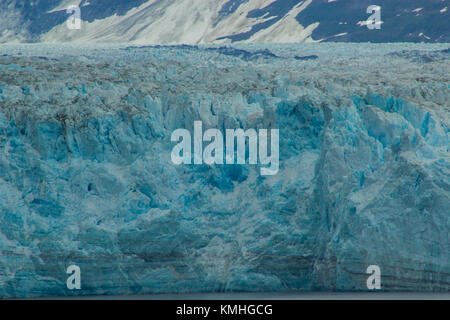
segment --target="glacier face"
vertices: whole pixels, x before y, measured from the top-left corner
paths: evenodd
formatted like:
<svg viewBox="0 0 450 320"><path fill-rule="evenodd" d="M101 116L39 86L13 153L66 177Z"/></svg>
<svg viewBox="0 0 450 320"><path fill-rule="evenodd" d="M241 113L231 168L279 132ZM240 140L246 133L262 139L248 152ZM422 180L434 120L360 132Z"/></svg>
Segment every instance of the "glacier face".
<svg viewBox="0 0 450 320"><path fill-rule="evenodd" d="M448 291L450 287L450 178L449 129L450 67L448 45L320 44L289 45L181 46L134 47L117 45L87 46L4 45L0 51L0 297L18 297L185 292L366 290L367 266L380 265L383 291ZM196 119L211 128L280 128L280 170L276 176L260 176L258 167L247 165L213 166L200 165L176 166L170 160L172 131L178 128L191 128ZM72 264L81 267L82 290L71 291L66 288L66 268Z"/></svg>
<svg viewBox="0 0 450 320"><path fill-rule="evenodd" d="M318 41L345 42L375 42L379 43L396 42L450 42L450 22L449 0L377 0L376 4L382 8L383 32L370 30L364 25L369 16L366 9L375 3L371 0L341 0L337 1L319 0L32 0L1 0L0 5L0 43L9 42L89 42L93 43L106 42L121 42L145 44L185 44L239 42L259 42L290 43ZM82 23L80 30L68 30L66 23L71 14L66 12L67 8L72 5L79 5Z"/></svg>

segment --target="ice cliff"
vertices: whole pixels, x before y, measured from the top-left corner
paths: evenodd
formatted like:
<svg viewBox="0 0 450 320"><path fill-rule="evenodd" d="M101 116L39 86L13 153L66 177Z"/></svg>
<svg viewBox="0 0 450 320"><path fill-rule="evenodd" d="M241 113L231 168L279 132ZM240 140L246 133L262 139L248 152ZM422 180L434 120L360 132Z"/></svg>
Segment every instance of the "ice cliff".
<svg viewBox="0 0 450 320"><path fill-rule="evenodd" d="M450 291L450 133L449 129L450 65L448 45L305 44L276 46L243 45L234 47L155 47L3 45L0 49L0 297L21 297L105 294L133 294L179 292L354 290L366 290L367 266L380 265L383 291ZM172 130L191 127L196 119L211 128L280 128L280 170L276 176L260 176L258 167L247 165L213 166L176 166L170 161ZM81 268L82 290L71 291L66 288L67 266L75 264Z"/></svg>

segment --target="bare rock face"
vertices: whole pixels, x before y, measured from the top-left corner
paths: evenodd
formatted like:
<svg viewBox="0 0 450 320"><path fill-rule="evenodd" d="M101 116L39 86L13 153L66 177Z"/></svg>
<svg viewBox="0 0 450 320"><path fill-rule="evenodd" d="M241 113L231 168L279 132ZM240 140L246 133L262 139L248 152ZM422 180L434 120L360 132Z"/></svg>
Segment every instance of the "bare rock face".
<svg viewBox="0 0 450 320"><path fill-rule="evenodd" d="M448 291L450 287L450 197L449 110L450 88L448 51L444 45L373 45L305 44L301 45L242 45L238 47L151 47L97 46L93 47L28 45L2 46L0 70L0 297L8 297L195 292L265 291L366 290L367 266L380 266L382 291ZM256 165L174 165L170 157L172 149L171 134L177 128L191 129L197 119L207 128L279 128L280 170L275 176L262 176ZM66 285L68 266L77 264L81 271L81 290L69 290ZM316 59L300 60L295 57L315 55Z"/></svg>
<svg viewBox="0 0 450 320"><path fill-rule="evenodd" d="M9 42L44 42L49 43L72 42L158 44L188 44L237 42L266 43L292 43L318 41L331 42L375 42L379 43L392 42L450 42L450 6L447 0L377 0L374 4L372 0L203 0L98 0L94 1L82 0L75 1L61 0L3 0L0 4L0 43ZM73 18L74 11L66 9L74 5L79 5L80 31L67 28L67 21ZM371 20L373 4L381 8L379 23L381 30L367 28L367 20Z"/></svg>

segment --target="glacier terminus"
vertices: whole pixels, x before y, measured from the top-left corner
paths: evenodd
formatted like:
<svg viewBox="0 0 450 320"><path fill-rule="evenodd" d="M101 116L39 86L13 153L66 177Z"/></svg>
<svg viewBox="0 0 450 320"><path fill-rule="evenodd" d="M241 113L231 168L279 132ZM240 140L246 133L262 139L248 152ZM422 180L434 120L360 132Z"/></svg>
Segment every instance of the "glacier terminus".
<svg viewBox="0 0 450 320"><path fill-rule="evenodd" d="M162 293L233 292L367 291L371 289L393 292L405 291L446 292L450 291L450 44L315 43L281 44L226 44L174 45L2 44L0 48L0 298L27 298L49 296L154 294ZM176 165L171 158L174 145L171 134L180 127L193 134L195 123L201 121L204 132L214 128L225 136L226 130L279 130L278 172L273 175L262 175L260 169L267 166L253 165L247 148L238 162L218 165L215 161Z"/></svg>

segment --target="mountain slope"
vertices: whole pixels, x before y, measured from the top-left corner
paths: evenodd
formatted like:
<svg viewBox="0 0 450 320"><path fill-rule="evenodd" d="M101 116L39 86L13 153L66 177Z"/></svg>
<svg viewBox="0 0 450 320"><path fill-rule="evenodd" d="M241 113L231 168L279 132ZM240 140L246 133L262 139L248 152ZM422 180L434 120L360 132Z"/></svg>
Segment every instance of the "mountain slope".
<svg viewBox="0 0 450 320"><path fill-rule="evenodd" d="M188 44L234 42L300 42L309 41L380 42L410 41L415 42L450 42L450 27L449 0L355 0L155 0L37 0L33 1L17 0L3 0L0 4L0 42L69 42L73 41L88 42L125 42L155 44L173 44L184 43ZM382 26L381 30L369 30L364 24L370 15L366 11L368 6L374 4L381 6ZM72 4L79 4L81 11L82 26L80 30L69 30L65 24L69 16L65 9Z"/></svg>

